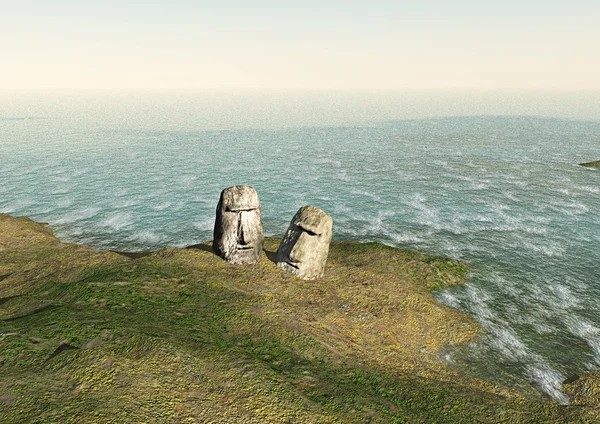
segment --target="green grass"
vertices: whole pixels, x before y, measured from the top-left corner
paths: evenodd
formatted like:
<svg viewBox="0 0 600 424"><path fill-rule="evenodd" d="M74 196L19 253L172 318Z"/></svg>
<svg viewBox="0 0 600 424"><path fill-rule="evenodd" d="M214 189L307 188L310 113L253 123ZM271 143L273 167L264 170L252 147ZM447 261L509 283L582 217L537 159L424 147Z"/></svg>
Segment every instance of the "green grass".
<svg viewBox="0 0 600 424"><path fill-rule="evenodd" d="M254 266L230 265L211 253L208 245L195 249L166 249L138 259L58 242L47 229L31 221L0 215L0 275L7 275L0 283L0 422L13 423L151 423L365 423L590 422L599 419L589 390L595 383L580 378L572 387L588 405L560 406L548 400L530 399L518 392L491 382L475 379L442 366L435 354L446 345L469 343L476 335L477 325L467 315L435 303L430 291L464 282L468 268L463 263L369 243L333 242L324 279L306 282L280 270L271 260L280 240L266 239L263 259Z"/></svg>

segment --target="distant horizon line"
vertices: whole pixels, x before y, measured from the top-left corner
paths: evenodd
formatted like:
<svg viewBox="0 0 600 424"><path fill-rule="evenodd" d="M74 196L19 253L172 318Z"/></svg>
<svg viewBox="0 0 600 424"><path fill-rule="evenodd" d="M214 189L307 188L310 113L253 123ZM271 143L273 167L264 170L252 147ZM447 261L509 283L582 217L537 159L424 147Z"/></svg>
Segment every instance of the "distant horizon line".
<svg viewBox="0 0 600 424"><path fill-rule="evenodd" d="M237 87L165 87L163 88L157 87L48 87L4 87L0 86L0 91L4 92L13 91L96 91L139 91L172 92L188 91L197 92L310 92L349 92L347 93L370 92L384 93L417 91L421 92L512 92L516 91L527 92L600 92L600 87L578 88L558 88L554 87L550 88L540 87L415 87L393 88L290 88Z"/></svg>

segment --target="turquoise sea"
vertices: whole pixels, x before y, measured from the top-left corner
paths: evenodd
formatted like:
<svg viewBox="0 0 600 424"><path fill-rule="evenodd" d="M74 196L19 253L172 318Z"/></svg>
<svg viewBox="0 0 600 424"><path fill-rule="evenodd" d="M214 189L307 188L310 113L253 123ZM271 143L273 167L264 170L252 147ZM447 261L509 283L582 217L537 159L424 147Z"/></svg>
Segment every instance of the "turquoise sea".
<svg viewBox="0 0 600 424"><path fill-rule="evenodd" d="M600 93L470 92L319 93L315 92L29 92L0 92L0 211L49 223L62 241L88 244L99 250L149 251L169 246L186 246L211 239L216 205L221 189L236 184L254 185L260 196L266 235L282 235L297 208L310 203L330 213L334 220L334 238L373 241L459 259L472 265L468 285L436 293L441 302L468 312L483 326L483 336L467 347L440 352L440 360L468 372L528 390L535 389L567 404L561 382L573 376L600 367L600 170L577 166L578 163L600 159Z"/></svg>

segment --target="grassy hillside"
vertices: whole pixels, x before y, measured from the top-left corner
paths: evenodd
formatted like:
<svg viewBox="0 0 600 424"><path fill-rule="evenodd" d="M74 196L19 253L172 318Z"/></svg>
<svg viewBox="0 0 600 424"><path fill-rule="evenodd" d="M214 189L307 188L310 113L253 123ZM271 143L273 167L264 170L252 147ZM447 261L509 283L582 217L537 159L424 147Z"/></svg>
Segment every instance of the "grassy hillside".
<svg viewBox="0 0 600 424"><path fill-rule="evenodd" d="M444 345L470 342L476 335L477 325L467 315L436 303L429 291L464 282L467 266L454 261L396 249L372 243L333 242L325 278L307 283L277 268L273 261L279 239L266 239L264 255L258 264L249 266L230 265L213 254L208 243L185 249L167 249L134 258L115 253L99 253L85 246L60 243L47 227L27 219L0 215L0 423L336 423L581 422L598 420L593 375L572 383L576 406L561 406L547 400L525 398L523 394L490 382L474 379L442 366L435 354Z"/></svg>

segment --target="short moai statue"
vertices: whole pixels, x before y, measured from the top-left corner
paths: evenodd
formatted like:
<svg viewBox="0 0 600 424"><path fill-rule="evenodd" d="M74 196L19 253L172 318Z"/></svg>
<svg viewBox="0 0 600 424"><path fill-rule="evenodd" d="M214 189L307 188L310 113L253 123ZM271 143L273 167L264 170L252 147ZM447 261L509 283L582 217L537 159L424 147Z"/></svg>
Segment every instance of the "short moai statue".
<svg viewBox="0 0 600 424"><path fill-rule="evenodd" d="M315 206L302 206L293 218L277 252L277 266L305 280L314 280L323 276L332 236L332 217Z"/></svg>
<svg viewBox="0 0 600 424"><path fill-rule="evenodd" d="M249 186L233 186L222 190L216 210L216 217L214 231L213 249L217 255L231 263L238 264L253 264L259 261L263 248L264 237L262 223L260 202L256 190Z"/></svg>

